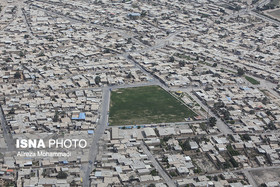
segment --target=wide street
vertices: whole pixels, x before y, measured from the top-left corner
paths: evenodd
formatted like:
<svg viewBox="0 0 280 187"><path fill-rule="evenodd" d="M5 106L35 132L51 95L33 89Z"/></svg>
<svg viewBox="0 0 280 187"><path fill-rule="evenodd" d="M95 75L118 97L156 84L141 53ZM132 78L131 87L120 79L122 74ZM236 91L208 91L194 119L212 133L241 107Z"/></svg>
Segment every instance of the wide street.
<svg viewBox="0 0 280 187"><path fill-rule="evenodd" d="M102 100L101 113L101 117L99 121L95 131L94 132L94 137L92 142L90 146L89 153L89 161L88 166L84 172L83 185L85 187L89 186L90 182L89 177L90 179L90 174L92 171L93 165L94 163L99 149L100 141L101 138L104 133L108 123L108 115L110 100L110 90L108 87L104 87L106 88L103 88Z"/></svg>
<svg viewBox="0 0 280 187"><path fill-rule="evenodd" d="M152 163L156 170L157 170L164 180L168 185L170 187L175 187L176 185L175 186L174 182L163 169L158 162L151 152L150 152L146 146L142 141L141 143L141 147L146 155L148 156L149 160L151 160Z"/></svg>
<svg viewBox="0 0 280 187"><path fill-rule="evenodd" d="M7 146L7 150L10 151L14 151L15 149L15 142L13 140L11 133L8 128L7 126L5 117L3 111L2 106L0 106L0 112L1 126L3 133L4 138Z"/></svg>

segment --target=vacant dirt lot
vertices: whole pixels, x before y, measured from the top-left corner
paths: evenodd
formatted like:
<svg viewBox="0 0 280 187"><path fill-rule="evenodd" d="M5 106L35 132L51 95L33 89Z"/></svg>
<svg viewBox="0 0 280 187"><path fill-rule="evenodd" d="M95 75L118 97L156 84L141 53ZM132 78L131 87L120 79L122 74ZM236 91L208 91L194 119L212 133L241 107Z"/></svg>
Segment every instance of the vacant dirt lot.
<svg viewBox="0 0 280 187"><path fill-rule="evenodd" d="M260 184L271 181L280 181L280 167L279 169L275 169L263 170L253 171L251 172L252 176L257 183L258 185L262 185Z"/></svg>
<svg viewBox="0 0 280 187"><path fill-rule="evenodd" d="M197 165L203 170L201 171L204 171L208 173L217 171L217 170L213 163L209 160L205 154L201 154L199 157L198 155L196 159L194 159L194 160Z"/></svg>
<svg viewBox="0 0 280 187"><path fill-rule="evenodd" d="M275 18L276 19L280 20L280 9L276 9L272 11L267 11L265 12L266 14L271 16Z"/></svg>

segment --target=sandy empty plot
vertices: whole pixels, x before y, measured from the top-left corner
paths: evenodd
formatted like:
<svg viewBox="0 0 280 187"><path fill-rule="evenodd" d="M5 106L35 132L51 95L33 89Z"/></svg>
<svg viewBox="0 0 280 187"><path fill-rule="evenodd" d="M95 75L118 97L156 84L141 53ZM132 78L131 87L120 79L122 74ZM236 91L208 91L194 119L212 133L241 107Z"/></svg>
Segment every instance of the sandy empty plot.
<svg viewBox="0 0 280 187"><path fill-rule="evenodd" d="M266 11L267 14L279 20L280 20L280 9L278 9L273 11L267 12Z"/></svg>
<svg viewBox="0 0 280 187"><path fill-rule="evenodd" d="M264 170L266 169L262 170L255 171L249 172L253 175L252 176L259 186L260 185L263 183L273 181L280 181L280 168L278 169L272 169Z"/></svg>

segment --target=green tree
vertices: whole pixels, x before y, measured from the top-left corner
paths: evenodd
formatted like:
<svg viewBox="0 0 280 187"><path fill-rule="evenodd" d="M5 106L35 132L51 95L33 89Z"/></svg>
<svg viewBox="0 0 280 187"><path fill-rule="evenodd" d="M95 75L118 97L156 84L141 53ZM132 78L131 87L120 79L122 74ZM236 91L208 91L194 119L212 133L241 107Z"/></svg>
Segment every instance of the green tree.
<svg viewBox="0 0 280 187"><path fill-rule="evenodd" d="M164 156L163 155L162 162L167 162L168 164L168 157Z"/></svg>
<svg viewBox="0 0 280 187"><path fill-rule="evenodd" d="M241 139L243 140L250 141L251 139L249 135L250 134L243 134L245 135L241 135Z"/></svg>
<svg viewBox="0 0 280 187"><path fill-rule="evenodd" d="M214 181L218 181L218 177L216 176L213 177Z"/></svg>
<svg viewBox="0 0 280 187"><path fill-rule="evenodd" d="M180 67L184 67L186 63L185 61L181 60L180 62L179 60L179 65Z"/></svg>
<svg viewBox="0 0 280 187"><path fill-rule="evenodd" d="M55 114L53 120L53 122L58 122L59 118L59 114L57 110L56 109Z"/></svg>
<svg viewBox="0 0 280 187"><path fill-rule="evenodd" d="M133 59L133 58L130 54L126 57L128 57L128 59Z"/></svg>
<svg viewBox="0 0 280 187"><path fill-rule="evenodd" d="M70 187L75 187L77 185L75 181L76 180L72 180L71 184L70 182Z"/></svg>
<svg viewBox="0 0 280 187"><path fill-rule="evenodd" d="M25 55L23 51L20 51L19 55L20 57L24 57Z"/></svg>
<svg viewBox="0 0 280 187"><path fill-rule="evenodd" d="M16 79L20 79L21 78L21 74L18 70L14 75L15 80Z"/></svg>
<svg viewBox="0 0 280 187"><path fill-rule="evenodd" d="M189 142L191 141L188 139L182 143L181 141L180 144L180 145L184 151L191 150L191 147Z"/></svg>
<svg viewBox="0 0 280 187"><path fill-rule="evenodd" d="M42 173L42 176L45 177L47 176L47 170L45 168Z"/></svg>
<svg viewBox="0 0 280 187"><path fill-rule="evenodd" d="M215 125L217 121L218 120L214 117L210 117L209 120L209 124L211 127L215 126Z"/></svg>
<svg viewBox="0 0 280 187"><path fill-rule="evenodd" d="M141 16L141 17L145 17L147 14L147 12L143 10L142 9Z"/></svg>
<svg viewBox="0 0 280 187"><path fill-rule="evenodd" d="M159 131L156 127L154 130L157 136L160 137Z"/></svg>
<svg viewBox="0 0 280 187"><path fill-rule="evenodd" d="M127 78L133 78L133 76L131 72L129 72L127 76Z"/></svg>
<svg viewBox="0 0 280 187"><path fill-rule="evenodd" d="M229 120L230 119L230 115L229 111L225 109L226 110L222 110L221 112L223 116L223 117L225 120Z"/></svg>
<svg viewBox="0 0 280 187"><path fill-rule="evenodd" d="M227 150L231 156L236 156L241 154L236 150L234 149L233 148L230 144L226 146Z"/></svg>
<svg viewBox="0 0 280 187"><path fill-rule="evenodd" d="M221 101L216 102L218 103L214 103L214 108L217 109L224 107L224 103Z"/></svg>
<svg viewBox="0 0 280 187"><path fill-rule="evenodd" d="M106 48L104 49L104 53L110 53L110 49Z"/></svg>
<svg viewBox="0 0 280 187"><path fill-rule="evenodd" d="M157 176L158 175L158 171L157 173L156 169L153 170L149 173L153 176Z"/></svg>
<svg viewBox="0 0 280 187"><path fill-rule="evenodd" d="M169 171L171 172L169 173L172 177L176 177L177 175L177 173L173 171Z"/></svg>
<svg viewBox="0 0 280 187"><path fill-rule="evenodd" d="M262 103L265 105L268 104L269 100L267 97L265 97L262 99Z"/></svg>
<svg viewBox="0 0 280 187"><path fill-rule="evenodd" d="M235 160L234 158L230 158L230 160L229 160L233 166L234 167L238 167L239 165Z"/></svg>
<svg viewBox="0 0 280 187"><path fill-rule="evenodd" d="M98 86L99 84L101 81L101 80L100 76L96 76L95 78L95 82Z"/></svg>
<svg viewBox="0 0 280 187"><path fill-rule="evenodd" d="M205 131L207 130L207 125L206 127L205 123L200 123L199 125L202 130Z"/></svg>
<svg viewBox="0 0 280 187"><path fill-rule="evenodd" d="M175 60L175 59L172 55L169 59L169 62L174 62Z"/></svg>
<svg viewBox="0 0 280 187"><path fill-rule="evenodd" d="M198 173L198 174L202 172L201 168L199 167L195 168L193 171L195 172L193 173Z"/></svg>
<svg viewBox="0 0 280 187"><path fill-rule="evenodd" d="M127 40L127 44L133 43L132 42L132 38L128 38Z"/></svg>
<svg viewBox="0 0 280 187"><path fill-rule="evenodd" d="M224 168L227 169L231 167L230 162L228 161L226 161L223 165Z"/></svg>
<svg viewBox="0 0 280 187"><path fill-rule="evenodd" d="M60 179L66 179L68 175L67 173L62 171L61 169L58 173L57 178Z"/></svg>
<svg viewBox="0 0 280 187"><path fill-rule="evenodd" d="M277 129L273 122L271 120L270 123L266 126L271 130L276 130Z"/></svg>
<svg viewBox="0 0 280 187"><path fill-rule="evenodd" d="M9 114L15 114L15 110L16 109L12 108L11 109L9 112Z"/></svg>
<svg viewBox="0 0 280 187"><path fill-rule="evenodd" d="M8 57L4 59L6 63L7 62L12 62L13 60L9 57Z"/></svg>
<svg viewBox="0 0 280 187"><path fill-rule="evenodd" d="M129 180L134 180L135 178L132 174L129 178Z"/></svg>
<svg viewBox="0 0 280 187"><path fill-rule="evenodd" d="M244 75L244 70L242 68L238 68L238 70L237 74L240 76Z"/></svg>
<svg viewBox="0 0 280 187"><path fill-rule="evenodd" d="M255 114L255 111L254 110L250 110L249 113L250 114Z"/></svg>
<svg viewBox="0 0 280 187"><path fill-rule="evenodd" d="M158 21L157 18L154 18L153 21L155 23L159 22Z"/></svg>
<svg viewBox="0 0 280 187"><path fill-rule="evenodd" d="M165 136L163 139L164 142L167 142L170 138L171 140L171 136Z"/></svg>

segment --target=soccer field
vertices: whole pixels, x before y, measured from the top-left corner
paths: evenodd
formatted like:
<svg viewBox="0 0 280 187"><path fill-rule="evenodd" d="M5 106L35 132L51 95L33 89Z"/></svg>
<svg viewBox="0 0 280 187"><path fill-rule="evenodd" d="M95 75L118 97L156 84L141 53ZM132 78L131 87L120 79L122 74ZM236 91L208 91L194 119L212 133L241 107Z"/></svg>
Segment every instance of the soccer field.
<svg viewBox="0 0 280 187"><path fill-rule="evenodd" d="M159 123L176 122L180 122L185 121L185 118L193 117L197 115L191 110L159 86L147 86L143 87L120 89L111 92L111 98L109 116L109 121L110 125L127 125L146 124Z"/></svg>

